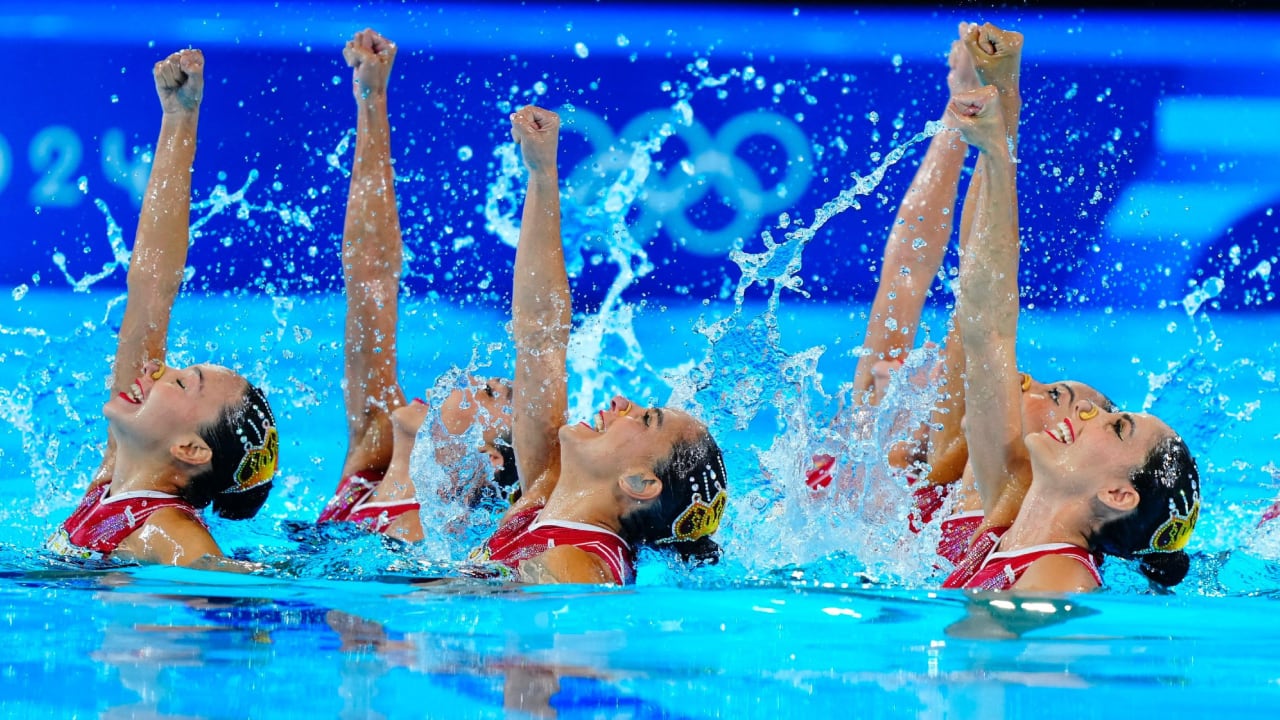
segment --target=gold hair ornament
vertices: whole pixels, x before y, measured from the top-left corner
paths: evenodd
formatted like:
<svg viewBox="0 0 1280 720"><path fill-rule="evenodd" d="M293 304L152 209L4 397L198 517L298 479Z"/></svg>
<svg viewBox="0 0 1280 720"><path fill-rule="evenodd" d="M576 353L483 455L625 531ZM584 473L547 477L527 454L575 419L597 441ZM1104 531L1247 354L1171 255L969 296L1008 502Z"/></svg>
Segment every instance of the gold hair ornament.
<svg viewBox="0 0 1280 720"><path fill-rule="evenodd" d="M1191 502L1190 511L1185 514L1180 514L1171 501L1169 517L1156 531L1152 537L1148 548L1137 552L1136 556L1154 553L1168 553L1180 551L1188 544L1193 530L1197 522L1200 505L1198 492Z"/></svg>
<svg viewBox="0 0 1280 720"><path fill-rule="evenodd" d="M261 446L249 449L236 471L235 484L228 492L244 492L269 482L276 472L278 461L278 435L275 426L267 427L266 436Z"/></svg>
<svg viewBox="0 0 1280 720"><path fill-rule="evenodd" d="M692 503L672 524L673 535L668 542L690 541L712 534L717 530L727 504L727 493L723 487L719 487L717 493L710 503L704 502L701 495L695 492Z"/></svg>

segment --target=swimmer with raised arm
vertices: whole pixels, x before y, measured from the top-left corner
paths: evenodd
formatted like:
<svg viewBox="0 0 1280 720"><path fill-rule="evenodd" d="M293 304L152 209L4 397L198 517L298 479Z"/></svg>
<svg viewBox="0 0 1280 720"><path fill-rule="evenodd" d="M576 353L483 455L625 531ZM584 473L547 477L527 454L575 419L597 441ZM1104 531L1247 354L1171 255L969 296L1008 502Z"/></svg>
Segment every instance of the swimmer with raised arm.
<svg viewBox="0 0 1280 720"><path fill-rule="evenodd" d="M344 357L344 395L348 432L348 448L338 490L322 512L319 521L349 521L369 530L410 542L422 540L424 536L414 484L410 476L410 461L417 435L429 408L420 400L407 404L397 377L398 303L403 254L390 145L387 87L397 45L370 29L356 33L342 53L353 72L353 90L357 107L357 135L343 234L342 262L347 304ZM484 442L479 451L489 456L486 465L501 483L514 472L514 460L509 447L510 385L495 379L454 389L441 403L442 445L464 437L474 424L481 424ZM455 484L459 493L473 493L488 477L458 477ZM477 448L458 448L459 454L477 452Z"/></svg>
<svg viewBox="0 0 1280 720"><path fill-rule="evenodd" d="M728 486L722 454L704 424L675 408L641 407L619 396L588 423L567 424L567 355L571 317L571 302L561 236L557 159L560 119L554 112L530 106L511 114L511 131L529 175L514 274L512 321L516 352L512 434L522 495L502 525L475 557L503 564L525 582L596 583L633 583L636 547L643 544L704 556L714 548L709 536L717 529L727 501Z"/></svg>
<svg viewBox="0 0 1280 720"><path fill-rule="evenodd" d="M925 292L940 267L950 234L960 172L969 146L955 132L936 133L903 200L886 246L881 278L864 342L867 351L859 363L854 382L855 396L878 405L889 377L913 344ZM981 502L974 488L962 426L964 411L964 353L958 325L953 323L941 351L937 369L941 394L928 427L921 429L909 453L897 448L889 460L897 467L924 469L914 480L913 497L915 506L908 520L916 531L942 509L949 487L959 486L958 513L943 521L939 553L954 563L963 555L982 520ZM1021 100L1019 82L1022 35L993 26L961 23L948 57L948 87L953 96L988 85L997 89L1011 146L1017 146ZM1110 411L1114 406L1108 398L1087 384L1069 380L1043 384L1023 374L1021 404L1023 422L1027 428L1054 428L1077 397L1087 399ZM980 157L960 215L959 240L962 252L969 242L973 209L985 174L985 160Z"/></svg>
<svg viewBox="0 0 1280 720"><path fill-rule="evenodd" d="M954 97L946 121L980 152L982 179L972 213L972 232L962 253L956 316L963 343L966 374L964 434L984 515L983 525L944 586L991 590L1088 591L1102 584L1094 556L1099 553L1143 560L1143 572L1164 586L1178 583L1188 570L1184 549L1198 518L1200 494L1197 469L1186 445L1166 424L1151 415L1113 412L1084 397L1076 397L1054 428L1026 427L1022 405L1026 382L1016 368L1016 342L1019 301L1017 278L1019 247L1015 149L1005 115L1007 101L994 84ZM982 38L999 50L1000 36Z"/></svg>
<svg viewBox="0 0 1280 720"><path fill-rule="evenodd" d="M182 282L188 247L191 175L204 82L204 59L199 50L182 50L155 64L152 74L164 114L128 271L126 308L121 325L111 384L113 393L104 408L110 434L106 456L83 501L49 541L52 549L68 557L244 570L243 566L226 560L202 519L201 509L211 504L215 513L232 520L254 517L267 498L278 459L278 436L272 412L262 391L228 368L207 363L179 369L164 366L171 309Z"/></svg>

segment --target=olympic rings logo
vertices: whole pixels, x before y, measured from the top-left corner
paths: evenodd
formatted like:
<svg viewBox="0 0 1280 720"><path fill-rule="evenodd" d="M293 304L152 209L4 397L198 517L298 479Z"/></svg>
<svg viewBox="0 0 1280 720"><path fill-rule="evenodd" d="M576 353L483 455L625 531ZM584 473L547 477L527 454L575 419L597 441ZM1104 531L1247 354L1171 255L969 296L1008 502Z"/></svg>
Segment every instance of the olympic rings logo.
<svg viewBox="0 0 1280 720"><path fill-rule="evenodd" d="M688 150L686 158L661 171L651 170L637 198L638 215L630 230L639 242L646 242L663 230L690 252L708 256L722 255L759 228L761 218L794 204L807 190L813 178L810 145L805 133L791 119L770 111L743 112L722 126L714 136L696 118L690 122L672 109L647 111L631 120L616 137L604 118L580 108L567 111L563 131L582 135L589 143L591 155L576 165L566 178L566 196L577 203L590 206L613 181L630 168L633 147L661 133L680 140ZM737 154L746 141L759 136L776 143L786 155L786 167L780 178L767 187L758 170ZM729 224L718 228L698 227L688 212L714 189L734 213ZM612 211L624 211L628 208L608 208Z"/></svg>

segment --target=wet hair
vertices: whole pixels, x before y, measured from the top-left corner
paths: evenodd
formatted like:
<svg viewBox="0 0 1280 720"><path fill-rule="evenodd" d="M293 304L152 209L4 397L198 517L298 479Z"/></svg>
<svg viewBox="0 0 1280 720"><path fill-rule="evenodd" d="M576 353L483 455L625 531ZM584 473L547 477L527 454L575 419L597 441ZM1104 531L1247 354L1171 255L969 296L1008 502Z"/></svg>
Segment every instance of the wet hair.
<svg viewBox="0 0 1280 720"><path fill-rule="evenodd" d="M520 490L519 477L517 471L514 450L511 440L510 432L508 431L499 436L493 444L497 449L503 460L503 466L495 471L493 479L502 494L507 497L511 497Z"/></svg>
<svg viewBox="0 0 1280 720"><path fill-rule="evenodd" d="M655 500L620 518L623 536L627 541L675 551L685 561L700 564L717 562L720 554L719 546L710 536L718 527L727 502L728 480L722 453L711 434L704 431L696 437L677 441L667 456L656 463L652 471L662 483L661 493Z"/></svg>
<svg viewBox="0 0 1280 720"><path fill-rule="evenodd" d="M1165 587L1173 586L1182 581L1189 569L1189 558L1183 550L1198 519L1200 492L1198 469L1187 445L1179 436L1171 435L1159 441L1150 451L1142 464L1131 473L1129 479L1139 496L1138 506L1129 514L1106 523L1096 531L1090 541L1092 549L1121 558L1140 560L1140 570L1149 579Z"/></svg>
<svg viewBox="0 0 1280 720"><path fill-rule="evenodd" d="M212 450L209 469L191 479L182 494L183 498L199 509L212 503L214 513L222 517L235 520L252 518L259 511L269 495L278 458L278 438L274 416L262 390L246 381L245 393L237 400L227 404L216 421L199 429L197 433Z"/></svg>

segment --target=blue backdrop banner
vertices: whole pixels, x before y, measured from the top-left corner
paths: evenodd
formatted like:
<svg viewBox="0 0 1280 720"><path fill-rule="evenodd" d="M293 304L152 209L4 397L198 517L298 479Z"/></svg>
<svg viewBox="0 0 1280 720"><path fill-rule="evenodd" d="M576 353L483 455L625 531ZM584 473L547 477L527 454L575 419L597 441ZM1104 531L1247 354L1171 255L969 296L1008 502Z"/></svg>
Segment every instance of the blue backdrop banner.
<svg viewBox="0 0 1280 720"><path fill-rule="evenodd" d="M0 120L0 222L11 261L0 265L0 282L15 286L120 287L159 119L150 72L152 63L178 47L199 46L206 53L208 81L196 163L191 264L193 287L291 292L338 289L337 251L355 111L340 48L354 31L372 25L400 45L391 91L399 197L408 247L408 287L466 302L504 303L510 276L518 201L506 115L527 102L555 108L566 117L562 154L567 236L579 294L599 300L624 264L640 275L626 292L641 297L717 298L733 287L739 273L728 255L813 226L821 207L852 188L857 203L823 225L803 252L802 288L820 301L870 297L883 239L923 145L916 142L946 103L945 58L959 19L990 20L1025 33L1021 159L1024 287L1029 302L1150 307L1198 293L1233 307L1275 304L1269 283L1280 223L1271 210L1280 198L1279 80L1280 17L1272 15L1195 16L1009 11L983 18L933 10L817 10L767 7L403 5L384 8L319 2L298 6L219 2L48 3L0 11L0 35L22 63L12 71ZM1194 37L1231 38L1207 58Z"/></svg>

